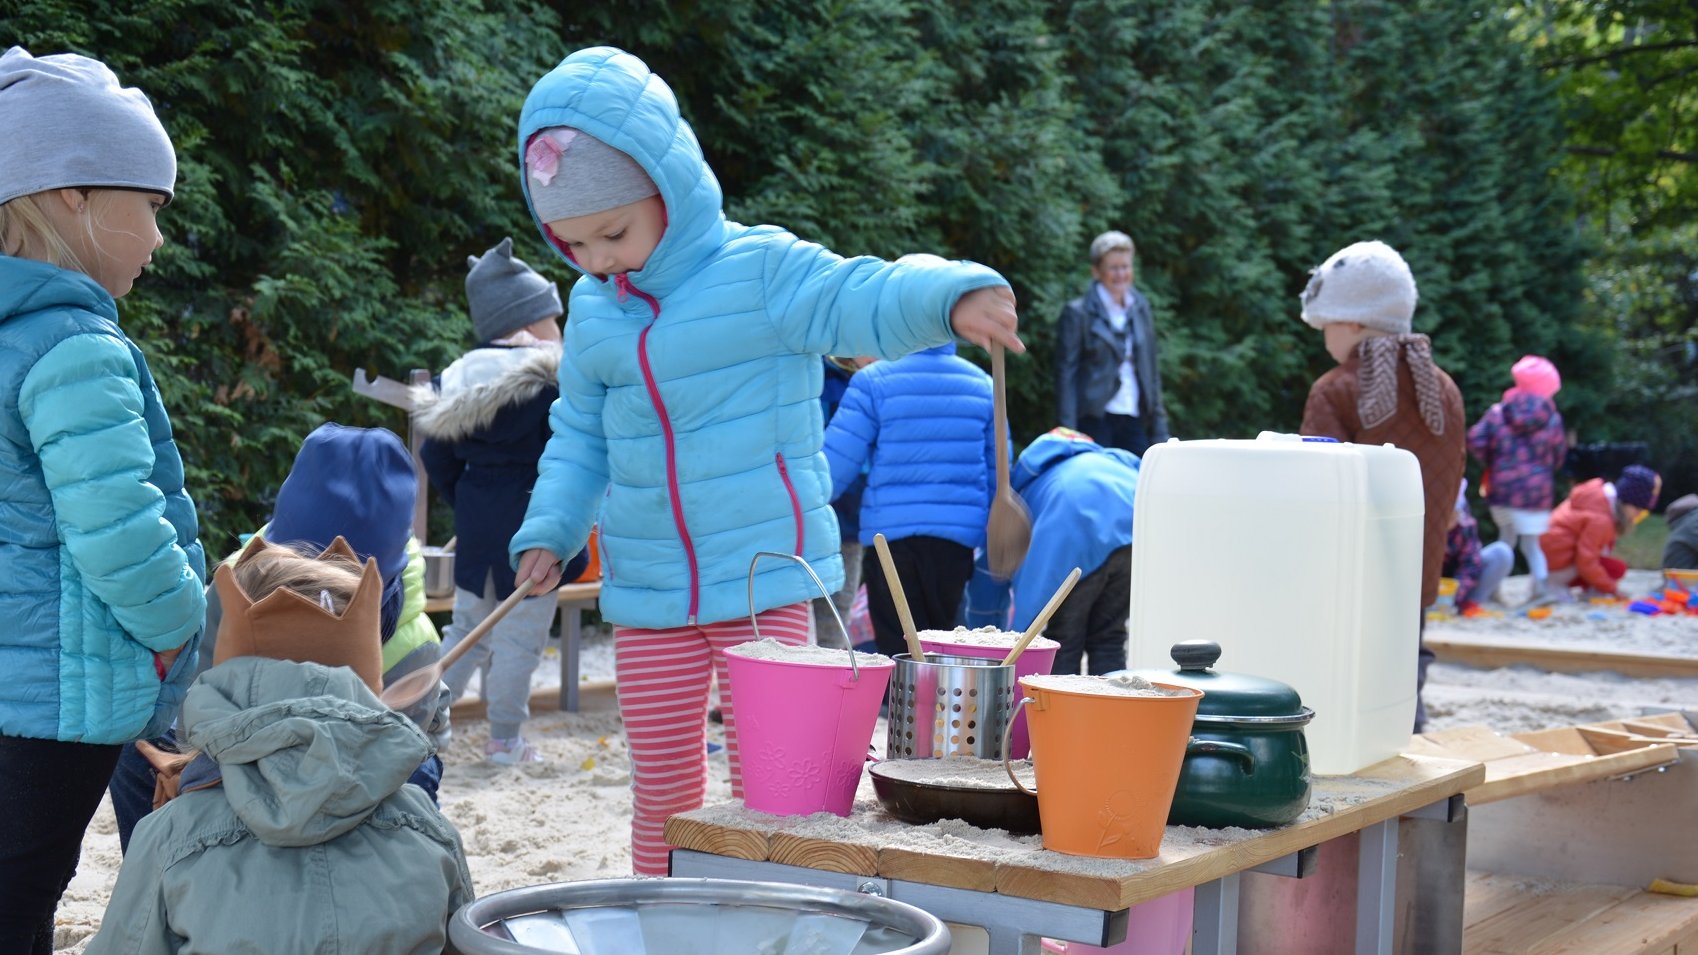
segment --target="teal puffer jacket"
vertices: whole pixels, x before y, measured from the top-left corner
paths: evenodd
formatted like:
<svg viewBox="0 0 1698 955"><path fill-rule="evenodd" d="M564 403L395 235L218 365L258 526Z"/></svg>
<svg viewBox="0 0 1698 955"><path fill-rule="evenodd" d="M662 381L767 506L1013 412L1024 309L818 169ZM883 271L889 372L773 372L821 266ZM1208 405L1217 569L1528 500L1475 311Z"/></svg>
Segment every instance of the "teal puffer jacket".
<svg viewBox="0 0 1698 955"><path fill-rule="evenodd" d="M804 556L832 590L841 586L840 538L829 500L832 481L822 448L822 354L898 356L952 340L949 315L961 294L1007 283L987 266L923 256L891 262L871 257L845 258L773 226L742 226L725 220L720 189L669 88L635 56L605 47L575 52L533 87L520 117L520 174L526 142L537 130L562 125L582 130L633 157L651 176L667 209L667 231L641 271L615 276L585 274L572 287L552 430L527 514L509 549L514 563L528 549L545 548L563 557L579 552L599 511L604 615L617 624L651 629L721 621L820 595L793 561L767 559L759 564L752 609L746 586L751 560L760 550ZM542 230L545 238L574 269L577 263Z"/></svg>
<svg viewBox="0 0 1698 955"><path fill-rule="evenodd" d="M0 621L0 731L2 735L90 743L117 743L162 732L175 714L194 669L196 639L204 618L203 561L194 506L184 491L184 470L154 381L141 353L118 326L115 302L93 279L46 263L0 255ZM155 652L185 648L164 681L156 671Z"/></svg>

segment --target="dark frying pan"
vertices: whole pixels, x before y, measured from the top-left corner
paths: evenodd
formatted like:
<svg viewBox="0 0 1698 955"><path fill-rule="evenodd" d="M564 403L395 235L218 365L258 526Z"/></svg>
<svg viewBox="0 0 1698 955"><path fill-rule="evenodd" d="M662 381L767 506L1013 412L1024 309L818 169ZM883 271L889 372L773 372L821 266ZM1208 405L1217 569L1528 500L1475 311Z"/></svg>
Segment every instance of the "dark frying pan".
<svg viewBox="0 0 1698 955"><path fill-rule="evenodd" d="M1029 835L1040 832L1038 801L1035 795L1022 792L1010 784L1004 789L954 787L899 779L881 773L882 763L873 763L869 770L876 795L884 809L899 820L921 825L955 817L980 828L1006 830L1013 834Z"/></svg>

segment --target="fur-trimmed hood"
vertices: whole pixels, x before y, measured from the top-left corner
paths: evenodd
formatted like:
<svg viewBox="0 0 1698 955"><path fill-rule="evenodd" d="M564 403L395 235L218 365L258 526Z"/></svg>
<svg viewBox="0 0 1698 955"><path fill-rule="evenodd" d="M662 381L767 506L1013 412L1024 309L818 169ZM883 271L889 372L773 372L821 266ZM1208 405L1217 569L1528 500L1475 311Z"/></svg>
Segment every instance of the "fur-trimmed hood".
<svg viewBox="0 0 1698 955"><path fill-rule="evenodd" d="M424 436L447 442L460 441L488 427L501 409L526 402L556 385L562 348L556 343L544 343L531 346L477 348L455 361L440 375L440 389L434 385L413 385L414 422Z"/></svg>

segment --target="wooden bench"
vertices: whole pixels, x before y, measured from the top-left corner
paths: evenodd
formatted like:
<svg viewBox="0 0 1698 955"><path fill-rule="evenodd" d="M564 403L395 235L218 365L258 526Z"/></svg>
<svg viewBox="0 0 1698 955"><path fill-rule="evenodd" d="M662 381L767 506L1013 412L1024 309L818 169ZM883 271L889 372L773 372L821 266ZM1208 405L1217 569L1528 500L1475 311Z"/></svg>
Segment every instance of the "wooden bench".
<svg viewBox="0 0 1698 955"><path fill-rule="evenodd" d="M556 590L560 617L561 651L561 684L558 699L559 709L575 713L579 706L580 672L583 610L596 608L601 587L600 581L563 584ZM452 612L454 597L450 596L427 598L426 613Z"/></svg>
<svg viewBox="0 0 1698 955"><path fill-rule="evenodd" d="M1467 955L1585 955L1602 952L1611 955L1685 955L1698 951L1698 899L1656 894L1625 886L1555 883L1523 877L1469 872L1465 895L1463 952Z"/></svg>

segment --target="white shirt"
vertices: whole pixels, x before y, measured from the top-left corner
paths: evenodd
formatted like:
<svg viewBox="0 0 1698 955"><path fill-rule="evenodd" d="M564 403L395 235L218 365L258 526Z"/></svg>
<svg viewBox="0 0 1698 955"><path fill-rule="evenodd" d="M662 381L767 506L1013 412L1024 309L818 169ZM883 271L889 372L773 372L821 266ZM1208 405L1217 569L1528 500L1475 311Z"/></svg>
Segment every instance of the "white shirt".
<svg viewBox="0 0 1698 955"><path fill-rule="evenodd" d="M1127 349L1120 368L1120 388L1105 406L1104 413L1139 416L1139 389L1132 359L1135 346L1133 336L1129 334L1127 338ZM1102 283L1096 283L1096 289L1099 299L1104 306L1111 325L1117 333L1126 331L1128 320L1128 306L1116 302Z"/></svg>

